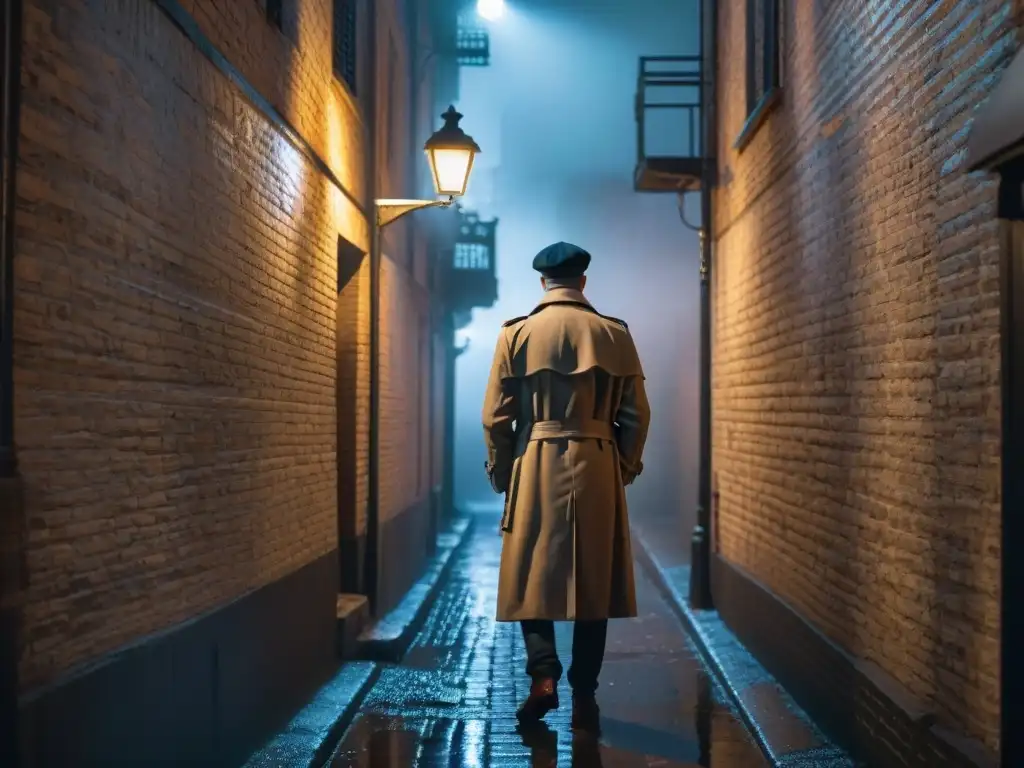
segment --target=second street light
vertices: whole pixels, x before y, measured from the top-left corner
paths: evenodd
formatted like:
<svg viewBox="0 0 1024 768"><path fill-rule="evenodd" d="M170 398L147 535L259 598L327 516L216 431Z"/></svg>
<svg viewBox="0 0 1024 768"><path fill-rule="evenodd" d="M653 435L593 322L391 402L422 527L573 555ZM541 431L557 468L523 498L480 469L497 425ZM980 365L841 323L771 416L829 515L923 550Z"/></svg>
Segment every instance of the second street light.
<svg viewBox="0 0 1024 768"><path fill-rule="evenodd" d="M366 537L365 590L372 609L376 614L379 577L379 489L380 367L379 361L381 314L380 310L381 232L383 228L409 213L424 208L452 206L456 198L465 194L475 157L480 151L479 145L458 126L463 116L450 105L443 115L444 125L427 140L424 146L438 199L376 199L370 246L370 361L368 461L368 507Z"/></svg>
<svg viewBox="0 0 1024 768"><path fill-rule="evenodd" d="M376 227L382 228L408 213L425 207L447 207L453 204L455 198L465 194L474 160L480 149L476 142L459 127L462 116L452 105L448 109L442 116L445 124L426 141L424 149L429 162L436 193L446 199L429 200L407 199L379 199L375 201L376 213Z"/></svg>

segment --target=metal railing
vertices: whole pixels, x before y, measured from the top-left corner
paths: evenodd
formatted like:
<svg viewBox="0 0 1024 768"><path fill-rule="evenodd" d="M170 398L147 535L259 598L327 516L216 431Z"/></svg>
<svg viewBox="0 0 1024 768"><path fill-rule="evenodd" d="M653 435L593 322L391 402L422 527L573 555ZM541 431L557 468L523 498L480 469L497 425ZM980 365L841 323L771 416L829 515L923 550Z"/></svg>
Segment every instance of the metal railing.
<svg viewBox="0 0 1024 768"><path fill-rule="evenodd" d="M669 139L667 151L658 151L649 156L691 158L700 158L702 149L701 130L701 94L702 74L701 59L699 55L680 55L676 56L646 56L640 58L638 80L635 102L638 158L641 162L647 158L650 145L647 134L650 127L647 111L654 110L661 112L674 110L683 113L682 124L669 123L663 126Z"/></svg>
<svg viewBox="0 0 1024 768"><path fill-rule="evenodd" d="M495 248L497 219L482 221L477 212L459 209L459 230L453 254L453 268L459 270L486 270L493 273L495 269L493 256Z"/></svg>
<svg viewBox="0 0 1024 768"><path fill-rule="evenodd" d="M456 53L459 66L490 66L490 55L489 34L486 27L480 26L474 3L460 9L457 18L456 43Z"/></svg>

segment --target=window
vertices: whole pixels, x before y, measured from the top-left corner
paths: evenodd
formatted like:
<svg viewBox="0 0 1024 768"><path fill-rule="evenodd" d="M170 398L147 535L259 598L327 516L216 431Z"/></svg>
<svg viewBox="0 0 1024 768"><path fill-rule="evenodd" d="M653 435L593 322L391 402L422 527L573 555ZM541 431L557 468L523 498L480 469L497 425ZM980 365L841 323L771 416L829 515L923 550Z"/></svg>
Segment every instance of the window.
<svg viewBox="0 0 1024 768"><path fill-rule="evenodd" d="M746 0L746 98L747 120L736 143L736 148L742 148L754 134L777 99L781 83L780 46L780 0Z"/></svg>
<svg viewBox="0 0 1024 768"><path fill-rule="evenodd" d="M266 15L269 22L278 29L283 29L283 4L284 0L266 0Z"/></svg>
<svg viewBox="0 0 1024 768"><path fill-rule="evenodd" d="M353 94L356 94L356 6L357 0L333 0L333 35L332 62L334 75L345 83Z"/></svg>
<svg viewBox="0 0 1024 768"><path fill-rule="evenodd" d="M466 270L490 270L490 249L485 245L478 243L459 242L455 244L453 265L455 269Z"/></svg>

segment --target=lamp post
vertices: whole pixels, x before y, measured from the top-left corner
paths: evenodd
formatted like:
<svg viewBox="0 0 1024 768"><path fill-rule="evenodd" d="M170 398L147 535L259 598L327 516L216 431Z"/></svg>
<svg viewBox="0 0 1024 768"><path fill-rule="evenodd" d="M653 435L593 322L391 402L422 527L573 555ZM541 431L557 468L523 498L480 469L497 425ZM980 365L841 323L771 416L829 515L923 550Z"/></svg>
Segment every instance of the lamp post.
<svg viewBox="0 0 1024 768"><path fill-rule="evenodd" d="M425 208L452 206L456 198L465 194L474 160L480 149L476 142L459 127L462 116L451 104L442 116L445 124L426 141L424 148L430 167L435 190L441 199L393 199L381 198L375 200L375 219L371 228L370 259L370 361L368 467L368 504L366 537L365 590L372 610L376 615L378 604L379 562L379 504L380 494L379 471L380 379L379 357L381 313L380 309L381 235L383 228L413 211Z"/></svg>

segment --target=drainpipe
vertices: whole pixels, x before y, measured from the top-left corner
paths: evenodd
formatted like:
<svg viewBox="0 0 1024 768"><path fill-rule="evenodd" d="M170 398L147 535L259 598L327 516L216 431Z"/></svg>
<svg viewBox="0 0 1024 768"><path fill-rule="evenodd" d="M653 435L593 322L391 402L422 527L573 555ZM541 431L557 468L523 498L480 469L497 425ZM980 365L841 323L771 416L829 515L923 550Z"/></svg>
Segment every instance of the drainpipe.
<svg viewBox="0 0 1024 768"><path fill-rule="evenodd" d="M428 328L426 336L427 352L426 377L426 413L421 416L426 418L426 432L425 436L426 454L427 489L429 501L428 553L432 556L436 554L437 538L439 531L439 514L440 504L439 491L435 482L435 442L434 438L435 420L435 401L437 389L436 371L436 338L437 334L436 311L436 283L433 277L433 270L428 269ZM431 254L429 250L426 257L430 258Z"/></svg>
<svg viewBox="0 0 1024 768"><path fill-rule="evenodd" d="M689 601L694 609L709 609L713 607L711 591L711 513L712 509L711 424L711 304L710 287L712 252L712 187L716 168L715 117L716 5L712 0L700 0L701 109L703 114L701 150L703 159L700 195L701 221L699 232L700 256L700 354L699 367L700 389L698 497L697 522L692 539L692 562Z"/></svg>
<svg viewBox="0 0 1024 768"><path fill-rule="evenodd" d="M3 124L1 128L3 145L2 186L2 230L0 234L0 376L0 559L0 665L0 765L15 765L19 764L18 741L18 650L21 623L20 596L24 582L22 554L23 515L21 488L17 465L14 438L13 370L14 366L13 321L16 190L15 186L20 123L22 23L22 0L5 0L3 6L2 73Z"/></svg>
<svg viewBox="0 0 1024 768"><path fill-rule="evenodd" d="M429 339L430 351L430 432L430 475L432 514L432 524L435 537L439 533L446 518L445 475L445 460L446 420L443 410L444 404L439 408L437 403L438 395L445 392L445 371L438 376L438 363L444 361L447 347L439 350L439 343L443 336L445 310L443 294L444 286L440 269L440 261L437 257L438 242L436 236L431 236L428 254L431 261L429 269L431 289L431 306ZM439 452L436 437L436 430L442 430L442 444ZM439 481L437 476L439 469L441 476Z"/></svg>
<svg viewBox="0 0 1024 768"><path fill-rule="evenodd" d="M2 316L0 320L0 425L0 477L12 477L16 475L16 466L13 435L13 312L14 278L13 263L14 251L15 181L18 150L20 94L21 0L4 0L3 59L3 80L2 89L4 123L2 127L3 141L2 194L2 242L0 246L0 279L2 283Z"/></svg>
<svg viewBox="0 0 1024 768"><path fill-rule="evenodd" d="M451 516L455 513L454 494L455 467L454 456L456 419L455 421L456 396L456 359L459 353L455 345L455 335L454 314L449 308L444 315L443 332L445 343L445 388L444 463L443 487L444 513ZM449 252L445 249L445 255Z"/></svg>
<svg viewBox="0 0 1024 768"><path fill-rule="evenodd" d="M380 349L381 311L380 307L381 281L381 229L378 223L376 201L378 194L377 132L378 126L377 103L378 70L377 61L377 2L365 3L367 10L368 36L367 57L368 65L367 90L365 99L367 132L366 155L366 182L372 219L369 259L370 322L369 361L368 496L366 530L365 575L364 589L372 612L375 616L378 603L379 565L380 489L379 485L380 405Z"/></svg>

